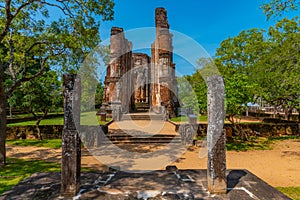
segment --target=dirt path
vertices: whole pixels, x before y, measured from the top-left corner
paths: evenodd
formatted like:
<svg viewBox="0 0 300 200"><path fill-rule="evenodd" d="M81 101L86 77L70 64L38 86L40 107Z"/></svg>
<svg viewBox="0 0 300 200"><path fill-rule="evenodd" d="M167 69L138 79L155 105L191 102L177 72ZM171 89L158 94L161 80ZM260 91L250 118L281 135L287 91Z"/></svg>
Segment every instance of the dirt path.
<svg viewBox="0 0 300 200"><path fill-rule="evenodd" d="M253 173L271 185L275 187L279 186L283 187L294 186L300 186L300 140L288 140L276 142L273 150L255 151L240 152L230 151L227 152L227 169L246 169ZM60 162L61 158L61 149L51 149L39 147L30 147L8 146L7 151L8 157L19 158L37 159L54 162ZM196 147L192 147L184 153L173 165L175 165L181 169L206 169L206 157L199 159L199 154L200 148ZM83 150L82 155L82 167L90 167L101 170L105 170L108 169L92 156L91 156L87 150Z"/></svg>

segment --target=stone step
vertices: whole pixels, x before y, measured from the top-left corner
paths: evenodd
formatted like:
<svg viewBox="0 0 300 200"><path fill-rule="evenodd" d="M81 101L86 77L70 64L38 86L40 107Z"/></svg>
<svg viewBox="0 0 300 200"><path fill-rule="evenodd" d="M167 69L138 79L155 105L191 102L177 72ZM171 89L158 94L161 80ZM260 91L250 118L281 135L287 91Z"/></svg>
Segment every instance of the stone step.
<svg viewBox="0 0 300 200"><path fill-rule="evenodd" d="M170 140L163 140L159 141L145 140L121 140L116 141L110 141L102 142L102 144L110 143L117 144L168 144L172 141ZM175 144L181 143L181 140L180 139L176 140L178 139L175 140L171 142L173 143L177 143Z"/></svg>
<svg viewBox="0 0 300 200"><path fill-rule="evenodd" d="M166 143L170 143L171 141L176 143L180 143L181 141L181 137L178 135L159 134L155 135L136 135L134 136L126 134L109 134L108 133L107 138L111 142L115 144L122 144L124 143L129 144L148 143L160 143L158 144Z"/></svg>
<svg viewBox="0 0 300 200"><path fill-rule="evenodd" d="M163 115L150 115L144 114L142 115L124 115L122 116L122 120L163 120Z"/></svg>
<svg viewBox="0 0 300 200"><path fill-rule="evenodd" d="M154 134L156 135L148 134L138 135L123 133L116 133L118 134L112 133L110 133L106 135L109 138L119 138L128 137L133 138L131 137L144 138L169 138L180 137L179 135L165 134Z"/></svg>

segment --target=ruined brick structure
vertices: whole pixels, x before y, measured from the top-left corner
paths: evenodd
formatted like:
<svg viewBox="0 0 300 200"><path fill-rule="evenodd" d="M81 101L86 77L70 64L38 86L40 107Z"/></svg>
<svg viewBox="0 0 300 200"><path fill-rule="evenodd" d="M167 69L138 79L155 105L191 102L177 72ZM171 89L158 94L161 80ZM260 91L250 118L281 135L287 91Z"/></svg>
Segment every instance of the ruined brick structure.
<svg viewBox="0 0 300 200"><path fill-rule="evenodd" d="M151 58L147 54L139 53L132 53L132 43L126 39L122 28L113 27L111 30L110 47L110 63L107 68L104 91L103 104L107 109L113 112L117 110L124 113L131 112L137 109L138 104L148 105L150 109L156 112L160 112L165 109L170 115L174 116L174 109L177 102L177 84L175 74L175 65L173 62L173 56L172 35L169 31L169 25L167 19L167 11L163 8L157 8L155 12L156 37L154 42L151 46Z"/></svg>

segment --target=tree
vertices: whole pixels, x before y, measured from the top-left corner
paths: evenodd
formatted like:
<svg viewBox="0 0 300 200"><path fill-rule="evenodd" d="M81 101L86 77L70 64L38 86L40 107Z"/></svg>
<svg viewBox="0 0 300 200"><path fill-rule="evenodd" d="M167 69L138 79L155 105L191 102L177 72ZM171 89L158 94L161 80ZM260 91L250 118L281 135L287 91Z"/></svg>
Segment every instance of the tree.
<svg viewBox="0 0 300 200"><path fill-rule="evenodd" d="M239 117L247 108L247 104L250 102L255 102L257 95L255 93L258 87L256 82L252 81L254 76L253 70L264 51L265 45L263 34L263 30L255 29L251 29L246 31L242 31L238 36L223 41L217 50L215 62L224 78L225 84L226 101L225 99L226 115L227 119L233 124L233 128L245 139L248 138L247 134L236 122L238 121Z"/></svg>
<svg viewBox="0 0 300 200"><path fill-rule="evenodd" d="M191 111L195 113L198 113L198 108L197 99L191 84L190 85L191 81L188 79L192 78L188 75L181 77L177 77L178 89L178 95L181 106L182 107Z"/></svg>
<svg viewBox="0 0 300 200"><path fill-rule="evenodd" d="M100 108L102 104L103 96L104 88L101 81L97 84L95 96L95 107L99 109Z"/></svg>
<svg viewBox="0 0 300 200"><path fill-rule="evenodd" d="M255 92L257 89L257 84L251 79L257 75L253 71L253 70L264 51L265 43L262 30L255 29L251 29L247 31L242 31L239 35L233 38L229 38L223 41L220 46L217 50L215 62L225 79L226 97L227 105L232 105L230 106L236 108L226 112L231 116L238 115L246 108L241 106L242 104L247 105L248 102L255 102L256 97ZM237 105L233 106L235 101ZM235 109L239 107L241 110ZM233 99L239 99L238 101ZM229 101L234 100L231 102Z"/></svg>
<svg viewBox="0 0 300 200"><path fill-rule="evenodd" d="M0 163L5 165L6 159L5 145L6 129L6 107L7 99L12 93L17 88L24 82L30 81L44 73L44 70L51 66L55 67L60 66L65 71L70 71L79 66L83 59L87 54L99 41L99 36L100 14L104 20L112 20L114 4L112 0L97 1L93 0L70 0L64 1L32 0L22 1L0 0L0 7L0 87ZM55 13L56 16L51 19L50 16Z"/></svg>
<svg viewBox="0 0 300 200"><path fill-rule="evenodd" d="M271 17L276 17L278 16L280 17L284 14L282 13L288 12L291 10L297 10L299 5L300 5L300 1L298 0L269 0L269 2L268 3L264 3L261 7L263 10L263 11L267 17L268 21Z"/></svg>
<svg viewBox="0 0 300 200"><path fill-rule="evenodd" d="M271 105L283 108L286 113L286 119L288 119L292 109L296 108L299 112L299 97L300 93L299 88L300 72L300 59L299 55L300 45L300 20L297 18L292 20L284 19L278 22L274 27L270 27L268 33L268 39L265 51L253 70L256 75L253 80L260 86L260 90L257 90L259 96L260 96Z"/></svg>
<svg viewBox="0 0 300 200"><path fill-rule="evenodd" d="M21 84L21 86L17 89L18 97L17 101L15 103L14 107L28 112L33 114L36 119L36 125L37 135L40 140L42 140L42 136L40 132L39 125L40 123L48 114L51 111L57 110L62 107L63 102L62 95L61 87L61 83L58 79L57 74L53 71L49 71L29 82L25 82Z"/></svg>

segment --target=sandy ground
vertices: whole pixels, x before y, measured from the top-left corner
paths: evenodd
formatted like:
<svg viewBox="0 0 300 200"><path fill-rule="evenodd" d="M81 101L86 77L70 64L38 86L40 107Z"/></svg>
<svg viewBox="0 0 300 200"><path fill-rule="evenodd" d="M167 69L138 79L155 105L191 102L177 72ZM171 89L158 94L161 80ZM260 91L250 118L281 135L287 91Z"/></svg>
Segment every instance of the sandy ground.
<svg viewBox="0 0 300 200"><path fill-rule="evenodd" d="M275 142L273 150L266 150L241 152L229 151L227 153L227 169L247 169L274 187L300 186L300 140L288 140L284 141ZM37 159L55 162L60 162L61 158L61 149L52 149L37 147L27 147L7 146L7 153L8 157L18 158ZM206 169L206 157L200 159L199 157L200 147L190 147L177 161L171 164L176 166L181 169ZM107 169L107 167L102 165L99 161L89 154L88 150L83 150L82 155L82 167L90 167L101 170ZM149 150L149 146L144 146L144 148ZM150 148L155 149L152 145Z"/></svg>
<svg viewBox="0 0 300 200"><path fill-rule="evenodd" d="M241 152L231 151L227 151L227 169L246 169L253 173L274 187L282 186L280 187L296 186L300 187L300 140L286 140L284 141L277 141L273 146L273 150L265 150ZM175 165L181 169L205 169L207 164L206 151L204 148L196 147L191 147L182 153L180 149L175 146L151 145L135 145L118 145L117 150L114 145L106 146L96 149L98 153L105 157L105 159L116 160L121 154L125 152L123 159L132 165L137 164L141 164L145 167L158 166L162 169L167 165ZM109 126L110 130L114 130L121 129L131 134L134 130L140 134L145 133L155 134L159 133L170 134L176 134L174 126L170 123L158 120L133 120L125 121L114 123ZM61 162L61 149L50 149L38 147L17 147L7 146L7 153L8 157L21 158L37 159L55 162ZM106 170L108 167L102 164L84 148L82 151L82 167L91 167L100 170ZM166 164L164 159L168 159L173 156L174 158ZM131 152L135 152L137 156L132 156ZM165 148L162 154L160 152L161 148ZM151 156L156 158L148 160Z"/></svg>

